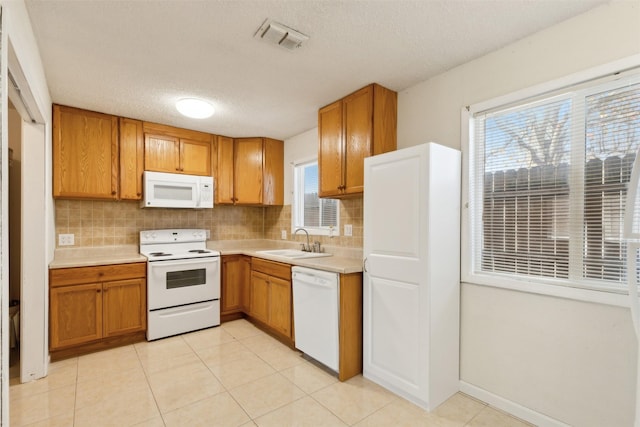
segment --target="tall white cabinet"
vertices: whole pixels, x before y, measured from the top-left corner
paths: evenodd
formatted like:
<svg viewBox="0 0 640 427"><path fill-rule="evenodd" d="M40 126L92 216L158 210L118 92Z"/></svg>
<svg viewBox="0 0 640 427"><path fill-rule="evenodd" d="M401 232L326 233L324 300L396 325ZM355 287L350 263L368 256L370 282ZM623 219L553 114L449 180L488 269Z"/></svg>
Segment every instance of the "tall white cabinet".
<svg viewBox="0 0 640 427"><path fill-rule="evenodd" d="M433 143L428 143L371 157L365 159L364 195L364 262L363 317L363 376L431 411L457 391L459 387L460 211L461 155L459 151Z"/></svg>

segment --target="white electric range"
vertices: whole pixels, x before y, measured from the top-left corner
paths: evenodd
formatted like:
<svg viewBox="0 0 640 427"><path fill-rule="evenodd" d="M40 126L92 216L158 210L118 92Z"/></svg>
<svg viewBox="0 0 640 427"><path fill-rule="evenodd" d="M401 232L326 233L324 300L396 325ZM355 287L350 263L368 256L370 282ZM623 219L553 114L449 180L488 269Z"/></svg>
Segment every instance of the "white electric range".
<svg viewBox="0 0 640 427"><path fill-rule="evenodd" d="M140 231L140 253L147 257L147 340L153 340L218 325L220 324L220 278L221 268L220 253L206 248L206 230L198 229L166 229Z"/></svg>

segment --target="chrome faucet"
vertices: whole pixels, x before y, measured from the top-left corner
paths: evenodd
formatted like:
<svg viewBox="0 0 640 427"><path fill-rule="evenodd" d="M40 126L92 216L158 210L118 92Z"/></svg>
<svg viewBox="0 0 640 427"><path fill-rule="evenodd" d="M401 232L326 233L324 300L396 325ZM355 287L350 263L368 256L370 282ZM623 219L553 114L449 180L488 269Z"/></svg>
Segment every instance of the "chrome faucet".
<svg viewBox="0 0 640 427"><path fill-rule="evenodd" d="M309 234L306 229L302 228L299 228L294 231L294 235L296 235L298 231L302 231L306 233L307 242L306 247L304 243L301 244L302 248L302 251L309 252L311 252L311 248L309 240Z"/></svg>

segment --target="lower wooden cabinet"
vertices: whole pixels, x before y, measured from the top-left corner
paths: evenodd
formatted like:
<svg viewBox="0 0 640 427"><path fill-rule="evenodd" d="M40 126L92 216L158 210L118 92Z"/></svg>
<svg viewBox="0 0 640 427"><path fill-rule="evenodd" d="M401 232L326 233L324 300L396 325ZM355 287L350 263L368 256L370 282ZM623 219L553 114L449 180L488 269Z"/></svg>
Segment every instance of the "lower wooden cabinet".
<svg viewBox="0 0 640 427"><path fill-rule="evenodd" d="M269 276L263 273L252 271L251 274L249 315L256 319L268 324L269 322Z"/></svg>
<svg viewBox="0 0 640 427"><path fill-rule="evenodd" d="M146 280L143 278L134 279L103 283L102 287L103 309L103 336L108 337L140 331L146 331Z"/></svg>
<svg viewBox="0 0 640 427"><path fill-rule="evenodd" d="M103 333L102 322L103 318L102 311L102 283L64 286L51 289L50 298L50 348L55 349L80 344L100 339Z"/></svg>
<svg viewBox="0 0 640 427"><path fill-rule="evenodd" d="M291 270L290 265L257 258L253 258L251 267L250 306L249 315L263 323L275 332L293 343L292 322L292 301Z"/></svg>
<svg viewBox="0 0 640 427"><path fill-rule="evenodd" d="M50 350L53 356L58 350L65 350L64 355L86 352L82 350L101 349L108 347L109 338L115 344L127 342L128 337L134 340L143 339L146 328L146 263L132 263L132 264L56 269L50 271Z"/></svg>
<svg viewBox="0 0 640 427"><path fill-rule="evenodd" d="M223 321L241 317L242 313L246 311L250 303L249 298L249 293L251 262L250 257L242 255L224 255L222 258L221 283L221 317Z"/></svg>

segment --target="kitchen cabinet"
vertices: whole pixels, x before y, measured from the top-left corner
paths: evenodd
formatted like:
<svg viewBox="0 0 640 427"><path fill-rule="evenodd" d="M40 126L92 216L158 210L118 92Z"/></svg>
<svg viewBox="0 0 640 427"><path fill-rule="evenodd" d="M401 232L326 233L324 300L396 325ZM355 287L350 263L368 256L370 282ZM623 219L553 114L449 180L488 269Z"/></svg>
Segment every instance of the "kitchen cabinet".
<svg viewBox="0 0 640 427"><path fill-rule="evenodd" d="M224 255L222 258L221 283L221 320L226 321L242 317L242 313L249 304L250 268L251 270L250 258L243 255Z"/></svg>
<svg viewBox="0 0 640 427"><path fill-rule="evenodd" d="M118 199L118 176L119 170L118 120L115 116L58 105L53 105L53 198L106 199Z"/></svg>
<svg viewBox="0 0 640 427"><path fill-rule="evenodd" d="M291 270L290 265L252 257L251 269L250 311L249 315L265 325L289 343L293 342Z"/></svg>
<svg viewBox="0 0 640 427"><path fill-rule="evenodd" d="M364 158L394 150L397 146L397 93L376 84L371 84L343 98L320 109L318 115L319 149L318 155L319 177L319 197L339 198L360 195L364 190Z"/></svg>
<svg viewBox="0 0 640 427"><path fill-rule="evenodd" d="M50 270L50 350L53 358L63 357L132 342L143 340L146 327L146 263L133 263L128 264L57 269Z"/></svg>
<svg viewBox="0 0 640 427"><path fill-rule="evenodd" d="M159 124L144 122L143 126L144 132L144 158L145 170L172 173L177 173L207 176L212 176L212 158L213 152L212 135L200 132L181 129Z"/></svg>
<svg viewBox="0 0 640 427"><path fill-rule="evenodd" d="M284 201L284 145L283 141L267 138L239 138L235 139L218 136L216 146L216 203L221 204L254 205L282 205Z"/></svg>
<svg viewBox="0 0 640 427"><path fill-rule="evenodd" d="M142 177L144 169L144 146L143 127L141 121L125 118L119 118L119 140L120 154L119 181L120 185L119 190L119 198L122 200L141 200L142 196Z"/></svg>

